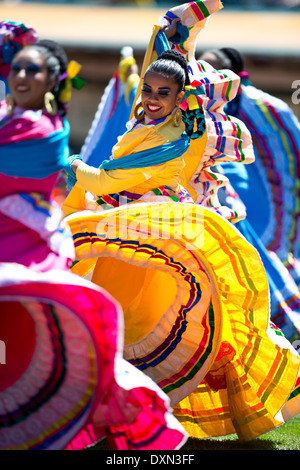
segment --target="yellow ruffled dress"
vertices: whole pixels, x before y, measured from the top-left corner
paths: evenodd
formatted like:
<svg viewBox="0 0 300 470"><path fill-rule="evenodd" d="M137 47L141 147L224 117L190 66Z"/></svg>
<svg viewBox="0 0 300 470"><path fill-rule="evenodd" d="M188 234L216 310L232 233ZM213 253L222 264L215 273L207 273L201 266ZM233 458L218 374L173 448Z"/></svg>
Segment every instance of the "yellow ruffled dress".
<svg viewBox="0 0 300 470"><path fill-rule="evenodd" d="M248 440L268 431L299 412L300 386L299 379L300 357L280 331L269 323L269 291L267 277L258 253L221 213L219 204L214 205L214 193L218 186L209 185L208 177L200 169L226 156L251 162L251 140L245 128L240 133L237 123L224 126L228 134L212 133L216 122L231 122L221 111L222 94L215 114L207 110L207 130L194 149L194 159L187 160L189 154L161 165L140 169L120 170L91 170L83 163L77 171L77 182L64 203L63 209L73 235L77 262L71 270L103 287L119 301L123 308L125 329L124 355L125 359L151 377L170 398L176 416L191 436L200 438L237 433L240 439ZM125 134L114 149L114 158L177 139L183 129L174 127L171 116L162 124L141 126ZM197 28L209 14L222 7L220 2L207 0L184 4L169 11L165 18L176 16L193 31L193 20ZM181 197L182 188L195 188L194 199L207 196L202 205ZM122 192L125 204L116 203L112 195L117 192ZM145 58L154 56L151 42ZM209 89L209 79L207 83L208 104L213 105ZM200 80L205 81L205 73L202 68ZM102 197L109 194L111 200Z"/></svg>

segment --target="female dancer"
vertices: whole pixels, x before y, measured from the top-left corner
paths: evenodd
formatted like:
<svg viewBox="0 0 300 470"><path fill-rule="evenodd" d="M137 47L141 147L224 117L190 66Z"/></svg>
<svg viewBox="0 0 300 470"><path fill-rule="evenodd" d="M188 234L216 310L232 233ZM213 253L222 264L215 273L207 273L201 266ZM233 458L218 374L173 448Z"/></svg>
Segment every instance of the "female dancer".
<svg viewBox="0 0 300 470"><path fill-rule="evenodd" d="M68 64L64 51L53 41L41 41L33 46L28 46L14 56L8 78L11 97L9 105L1 102L0 140L0 204L1 240L0 262L1 342L6 345L6 363L0 370L0 446L4 449L80 449L96 442L106 436L111 447L119 449L176 449L186 440L186 433L170 412L168 397L149 379L122 359L122 315L119 305L102 289L70 273L68 267L74 253L72 237L51 197L58 173L65 165L69 154L68 147L69 128L66 117L71 81L78 69L77 63Z"/></svg>
<svg viewBox="0 0 300 470"><path fill-rule="evenodd" d="M191 436L201 438L237 432L240 439L249 440L277 426L299 411L299 356L279 330L269 323L269 295L267 278L260 259L256 251L225 218L215 212L222 212L213 197L220 180L218 176L214 179L209 167L219 160L251 161L253 154L249 132L240 122L225 115L221 110L230 95L226 91L239 83L235 74L207 73L193 59L193 47L196 36L210 14L220 8L220 2L208 0L183 4L167 12L164 20L170 24L177 19L177 33L168 39L188 60L191 85L184 87L189 97L180 105L186 110L193 110L200 123L200 138L189 127L189 111L184 117L189 135L189 145L183 156L186 166L183 172L174 173L174 167L183 161L172 152L171 156L166 153L174 144L187 140L184 133L170 140L171 134L182 130L173 126L174 109L166 108L167 117L158 113L163 107L158 92L162 87L150 80L148 67L168 44L161 25L155 27L144 62L140 87L136 99L138 105L127 132L114 147L112 160L95 169L75 160L77 182L66 201L64 209L73 234L77 263L72 269L82 276L91 276L94 282L104 287L119 300L123 308L125 323L125 358L150 377L169 395L176 414ZM183 183L193 190L199 205L180 199L179 189ZM168 79L168 88L180 94L182 88L173 89L175 75L165 64L160 74ZM146 119L141 121L139 101L141 91ZM149 102L143 94L154 91L157 96ZM152 65L155 69L161 65L160 57ZM176 179L169 179L171 168ZM173 106L177 105L175 92ZM165 154L167 163L161 159Z"/></svg>

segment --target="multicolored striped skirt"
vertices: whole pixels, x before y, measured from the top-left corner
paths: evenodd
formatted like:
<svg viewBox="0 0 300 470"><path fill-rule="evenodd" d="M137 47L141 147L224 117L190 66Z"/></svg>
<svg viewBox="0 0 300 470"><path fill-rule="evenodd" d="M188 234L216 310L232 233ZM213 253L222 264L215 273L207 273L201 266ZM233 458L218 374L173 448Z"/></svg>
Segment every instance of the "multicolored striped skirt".
<svg viewBox="0 0 300 470"><path fill-rule="evenodd" d="M79 450L96 443L106 437L110 448L121 450L172 450L180 448L187 439L187 433L172 414L169 398L160 390L154 382L123 359L123 320L120 307L106 291L68 272L59 269L40 274L15 263L0 263L0 450ZM114 421L107 419L99 426L96 415L99 405L109 407L112 416L120 411L113 395L121 390L127 401L139 411L134 421L129 425L125 419L113 425Z"/></svg>

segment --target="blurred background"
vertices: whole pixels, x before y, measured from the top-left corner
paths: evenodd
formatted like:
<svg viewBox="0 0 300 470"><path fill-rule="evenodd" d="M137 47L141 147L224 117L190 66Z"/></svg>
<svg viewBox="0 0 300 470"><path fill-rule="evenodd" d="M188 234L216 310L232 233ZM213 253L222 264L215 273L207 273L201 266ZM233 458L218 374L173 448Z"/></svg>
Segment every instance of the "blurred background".
<svg viewBox="0 0 300 470"><path fill-rule="evenodd" d="M185 2L164 0L138 0L134 1L102 0L51 0L45 1L11 0L0 0L0 20L9 20L22 22L35 28L40 38L56 39L65 49L69 59L76 60L82 64L80 76L86 80L86 86L81 90L74 90L68 117L71 125L71 147L74 152L78 152L83 144L106 86L118 66L121 47L132 46L137 63L141 66L146 48L152 32L152 27L168 9ZM223 47L233 47L240 50L245 56L246 67L254 86L286 101L300 120L300 91L297 95L298 101L292 98L295 93L295 81L299 81L297 88L300 89L300 0L223 0L224 9L212 15L206 27L199 35L196 50L196 56L205 50Z"/></svg>

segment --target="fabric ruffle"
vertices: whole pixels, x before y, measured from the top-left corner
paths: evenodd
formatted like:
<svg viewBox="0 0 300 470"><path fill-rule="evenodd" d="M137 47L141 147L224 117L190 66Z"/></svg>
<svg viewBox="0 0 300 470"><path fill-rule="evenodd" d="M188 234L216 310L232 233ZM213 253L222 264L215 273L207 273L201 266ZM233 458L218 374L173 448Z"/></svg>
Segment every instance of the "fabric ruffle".
<svg viewBox="0 0 300 470"><path fill-rule="evenodd" d="M126 361L120 357L115 359L115 377L117 384L125 390L129 390L128 401L141 409L133 424L129 425L115 426L111 426L105 429L105 436L110 449L113 450L127 450L142 451L175 450L180 449L188 439L188 435L177 419L173 416L169 398L159 388L153 381ZM66 447L67 450L79 450L88 447L99 440L99 430L88 424L76 436Z"/></svg>
<svg viewBox="0 0 300 470"><path fill-rule="evenodd" d="M236 190L247 208L249 221L269 252L274 252L289 271L299 288L300 282L299 254L300 250L299 223L299 181L300 153L300 124L293 112L284 102L252 86L243 86L239 100L238 117L245 122L252 134L256 157L255 163L249 170L250 184L256 186L265 204L257 211L252 192L249 188L249 181L243 182L245 189L240 188L241 183L244 179L243 175L238 175L238 168L232 171L233 182Z"/></svg>
<svg viewBox="0 0 300 470"><path fill-rule="evenodd" d="M203 70L204 64L197 63L190 54L191 71L198 75L192 78L205 83L206 74L208 79L202 100L208 123L206 141L200 139L191 156L192 162L186 158L188 193L199 171L206 172L196 191L196 197L200 194L202 205L157 200L133 202L99 212L86 210L69 215L66 219L72 231L75 247L76 264L72 268L73 272L102 286L122 305L124 316L124 357L136 368L148 375L169 397L178 417L191 436L200 438L237 432L241 439L251 439L279 425L299 411L300 400L298 379L299 375L300 357L278 328L269 323L269 289L267 277L258 253L231 223L217 214L223 212L214 196L218 187L227 182L216 175L215 182L212 167L222 161L236 161L248 163L254 159L250 132L236 119L232 119L223 112L223 106L237 92L239 80L234 74ZM155 57L155 36L161 27L155 26L140 76ZM193 17L192 9L211 5L220 6L220 2L206 1L186 4L178 9ZM239 214L228 214L229 220L242 218ZM194 23L203 26L202 19L194 18Z"/></svg>
<svg viewBox="0 0 300 470"><path fill-rule="evenodd" d="M21 49L27 45L34 44L38 41L38 34L31 26L18 22L7 20L0 21L0 77L4 80L6 87L4 91L4 95L9 92L6 79L7 79L10 69L10 64L15 54Z"/></svg>
<svg viewBox="0 0 300 470"><path fill-rule="evenodd" d="M296 352L291 351L291 347L278 328L271 324L267 330L267 336L254 333L248 336L248 347L245 342L248 328L247 320L244 326L236 328L236 342L223 340L213 366L202 382L192 394L174 407L175 415L192 437L200 439L225 435L236 433L241 441L249 441L281 425L299 413L300 395L300 379L299 374L295 377L290 375L294 363L299 361ZM258 350L255 354L251 354L249 348L255 341L258 345ZM230 315L230 323L234 317ZM288 361L290 365L286 367Z"/></svg>
<svg viewBox="0 0 300 470"><path fill-rule="evenodd" d="M123 191L119 193L105 195L98 198L97 196L90 192L85 192L85 202L87 210L93 210L98 212L113 208L119 207L119 206L134 202L172 202L193 203L194 201L184 188L180 184L176 190L175 190L167 186L163 186L147 192L143 194L134 193L127 191Z"/></svg>
<svg viewBox="0 0 300 470"><path fill-rule="evenodd" d="M186 161L191 158L199 160L192 175L187 175L189 186L193 189L195 202L214 209L227 219L234 223L246 217L245 209L240 205L236 210L232 210L227 206L221 204L218 197L218 190L229 184L228 178L223 173L218 173L214 167L221 162L237 162L243 164L248 164L254 162L254 156L251 135L243 122L226 114L223 109L225 105L235 97L239 87L240 80L238 76L229 70L220 72L212 68L209 64L202 62L189 62L191 81L195 80L205 88L205 95L200 96L206 120L207 136L206 144L204 149L198 149L199 146L197 140L191 141L191 145L185 156Z"/></svg>
<svg viewBox="0 0 300 470"><path fill-rule="evenodd" d="M1 312L0 319L2 340L6 346L6 363L1 369L0 410L0 448L13 450L38 449L81 449L107 437L112 448L125 450L132 449L148 450L153 449L177 449L187 440L187 434L172 414L167 396L148 378L128 364L122 357L122 319L120 307L105 291L70 273L61 271L51 271L41 274L34 273L23 266L10 263L0 263L1 279L0 292ZM98 401L104 402L115 382L129 392L128 401L142 408L133 424L115 427L96 428L91 420Z"/></svg>
<svg viewBox="0 0 300 470"><path fill-rule="evenodd" d="M210 16L223 8L222 2L219 0L199 0L182 4L172 8L160 19L159 24L162 26L170 24L175 19L179 18L176 35L168 39L174 46L178 50L184 55L188 63L193 60L195 56L196 44L198 37L200 31L206 26Z"/></svg>
<svg viewBox="0 0 300 470"><path fill-rule="evenodd" d="M97 396L98 354L95 347L95 338L100 342L109 332L105 323L101 324L99 320L106 310L114 312L115 306L103 295L83 281L66 272L56 271L45 273L35 273L23 266L12 263L2 263L0 296L1 306L1 336L6 345L6 365L1 368L0 417L1 449L62 449L72 439L88 419ZM95 322L94 339L91 333L90 324L92 315L100 315ZM108 354L111 362L115 351L108 339ZM83 301L86 306L86 320L82 317L79 306ZM25 363L23 357L28 356L28 351L32 351ZM12 315L13 310L17 315ZM26 327L20 328L25 323Z"/></svg>
<svg viewBox="0 0 300 470"><path fill-rule="evenodd" d="M193 251L196 245L203 243L203 215L194 204L166 203L162 204L154 203L131 204L112 210L99 213L84 211L70 215L66 219L72 230L75 246L77 262L72 271L82 276L89 275L95 266L94 260L97 259L97 280L94 273L94 282L103 283L114 296L119 280L119 276L130 283L130 265L150 270L162 271L166 282L175 283L175 297L162 317L151 321L153 328L149 334L133 344L128 344L128 336L132 327L124 310L125 337L124 357L152 378L171 397L172 403L176 403L194 389L204 375L213 359L215 348L211 346L217 342L220 326L218 317L212 321L209 317L209 307L211 299L210 281L207 275L199 266L199 260ZM114 286L108 283L108 270L102 267L107 257L120 261L119 271L114 267ZM173 294L173 286L170 286L170 300ZM165 285L165 294L168 298L168 286ZM159 304L162 299L156 298L154 303ZM205 348L209 344L209 353ZM186 377L181 373L184 369ZM212 323L214 332L211 334Z"/></svg>

